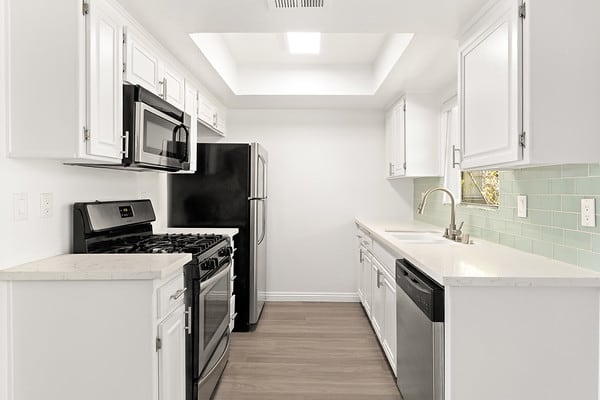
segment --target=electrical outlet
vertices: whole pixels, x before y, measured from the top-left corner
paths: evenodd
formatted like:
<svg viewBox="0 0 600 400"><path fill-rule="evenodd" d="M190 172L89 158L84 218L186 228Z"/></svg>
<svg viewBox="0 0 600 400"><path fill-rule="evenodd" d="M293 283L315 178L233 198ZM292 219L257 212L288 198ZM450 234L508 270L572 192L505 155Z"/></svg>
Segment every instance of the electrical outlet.
<svg viewBox="0 0 600 400"><path fill-rule="evenodd" d="M24 221L28 219L28 197L27 193L14 193L13 196L13 216L15 221Z"/></svg>
<svg viewBox="0 0 600 400"><path fill-rule="evenodd" d="M519 195L518 197L517 195L517 211L518 217L523 218L527 218L527 196L523 195Z"/></svg>
<svg viewBox="0 0 600 400"><path fill-rule="evenodd" d="M581 199L581 225L584 227L596 227L595 214L595 199Z"/></svg>
<svg viewBox="0 0 600 400"><path fill-rule="evenodd" d="M41 193L40 196L40 217L43 218L51 218L53 214L53 194L51 193Z"/></svg>

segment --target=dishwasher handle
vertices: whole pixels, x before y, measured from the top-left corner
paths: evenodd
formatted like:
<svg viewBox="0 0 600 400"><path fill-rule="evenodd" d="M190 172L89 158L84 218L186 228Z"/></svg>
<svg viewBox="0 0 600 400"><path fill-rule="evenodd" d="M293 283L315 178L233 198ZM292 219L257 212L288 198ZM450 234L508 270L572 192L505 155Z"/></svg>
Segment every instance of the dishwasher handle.
<svg viewBox="0 0 600 400"><path fill-rule="evenodd" d="M396 282L399 290L403 291L421 310L432 322L444 322L444 288L407 260L405 259L396 260Z"/></svg>

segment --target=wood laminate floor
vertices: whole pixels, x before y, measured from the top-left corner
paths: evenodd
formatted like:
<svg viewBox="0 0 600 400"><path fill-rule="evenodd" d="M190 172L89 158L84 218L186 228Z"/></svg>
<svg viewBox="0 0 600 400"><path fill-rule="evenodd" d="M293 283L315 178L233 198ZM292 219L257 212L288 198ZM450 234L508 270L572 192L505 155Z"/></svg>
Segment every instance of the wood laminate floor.
<svg viewBox="0 0 600 400"><path fill-rule="evenodd" d="M261 320L256 331L251 333L233 333L230 359L214 396L215 400L401 400L395 384L395 379L368 320L359 303L270 303L265 305Z"/></svg>

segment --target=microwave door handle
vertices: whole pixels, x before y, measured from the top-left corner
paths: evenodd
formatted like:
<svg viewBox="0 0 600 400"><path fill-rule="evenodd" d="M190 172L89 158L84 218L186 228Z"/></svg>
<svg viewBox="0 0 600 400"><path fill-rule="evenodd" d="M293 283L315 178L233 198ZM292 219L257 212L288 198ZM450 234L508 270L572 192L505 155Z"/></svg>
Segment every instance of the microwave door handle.
<svg viewBox="0 0 600 400"><path fill-rule="evenodd" d="M178 132L182 129L184 130L185 134L185 145L182 157L179 160L183 163L188 161L189 145L189 136L190 136L188 128L184 125L182 124L179 129Z"/></svg>
<svg viewBox="0 0 600 400"><path fill-rule="evenodd" d="M181 130L183 129L185 133L185 147L183 153L184 154L178 154L180 163L183 163L188 161L188 150L189 132L188 128L183 124L181 124L176 127L173 131L173 136L172 140L173 144L177 148L179 147L175 145L179 142L178 141L179 135Z"/></svg>

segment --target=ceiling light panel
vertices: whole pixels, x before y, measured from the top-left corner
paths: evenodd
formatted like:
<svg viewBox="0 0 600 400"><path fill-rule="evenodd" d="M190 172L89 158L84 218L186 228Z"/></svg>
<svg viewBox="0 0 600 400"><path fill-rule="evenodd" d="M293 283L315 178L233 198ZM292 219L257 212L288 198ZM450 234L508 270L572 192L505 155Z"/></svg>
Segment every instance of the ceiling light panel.
<svg viewBox="0 0 600 400"><path fill-rule="evenodd" d="M291 54L320 54L321 33L317 32L288 32L287 35L288 49Z"/></svg>

